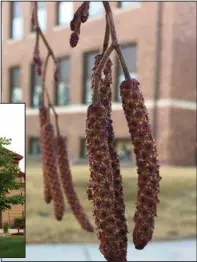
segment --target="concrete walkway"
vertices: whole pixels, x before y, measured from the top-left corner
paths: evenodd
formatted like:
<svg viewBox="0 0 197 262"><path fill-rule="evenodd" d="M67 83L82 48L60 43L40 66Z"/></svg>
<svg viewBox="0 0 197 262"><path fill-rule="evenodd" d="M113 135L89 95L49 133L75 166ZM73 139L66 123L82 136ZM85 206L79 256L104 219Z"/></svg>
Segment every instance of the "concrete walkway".
<svg viewBox="0 0 197 262"><path fill-rule="evenodd" d="M44 245L27 245L26 252L26 259L2 259L2 261L66 261L105 261L98 249L98 245L92 244L49 244ZM150 243L144 250L140 251L136 250L131 242L128 247L128 261L196 261L196 240L186 240L188 241L154 242Z"/></svg>

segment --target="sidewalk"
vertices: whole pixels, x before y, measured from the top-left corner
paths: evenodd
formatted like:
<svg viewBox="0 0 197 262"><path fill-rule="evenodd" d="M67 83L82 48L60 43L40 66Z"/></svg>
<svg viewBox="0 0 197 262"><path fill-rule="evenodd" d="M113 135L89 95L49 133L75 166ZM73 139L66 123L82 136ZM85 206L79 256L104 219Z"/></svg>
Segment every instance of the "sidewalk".
<svg viewBox="0 0 197 262"><path fill-rule="evenodd" d="M2 261L66 261L105 261L98 249L98 245L94 244L48 244L44 245L27 245L26 252L26 259L2 259ZM128 247L128 255L127 257L128 261L196 261L196 240L186 240L184 241L176 241L160 242L150 243L144 250L140 251L136 250L131 242Z"/></svg>
<svg viewBox="0 0 197 262"><path fill-rule="evenodd" d="M10 229L9 228L8 233L17 233L19 231L16 229ZM0 237L1 235L2 233L3 235L3 229L0 229Z"/></svg>

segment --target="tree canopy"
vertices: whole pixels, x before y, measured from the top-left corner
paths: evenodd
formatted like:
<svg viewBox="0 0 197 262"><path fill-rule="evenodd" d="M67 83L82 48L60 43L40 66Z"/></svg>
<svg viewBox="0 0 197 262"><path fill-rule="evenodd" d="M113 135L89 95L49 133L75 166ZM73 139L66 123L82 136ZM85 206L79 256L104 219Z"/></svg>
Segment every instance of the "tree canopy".
<svg viewBox="0 0 197 262"><path fill-rule="evenodd" d="M8 194L13 190L17 190L20 188L20 184L17 182L16 177L17 173L21 171L20 170L19 168L13 165L13 153L6 150L5 151L5 146L7 146L11 144L11 139L8 139L4 137L0 137L0 211L3 211L12 207L12 205L23 204L25 200L23 195L14 195Z"/></svg>

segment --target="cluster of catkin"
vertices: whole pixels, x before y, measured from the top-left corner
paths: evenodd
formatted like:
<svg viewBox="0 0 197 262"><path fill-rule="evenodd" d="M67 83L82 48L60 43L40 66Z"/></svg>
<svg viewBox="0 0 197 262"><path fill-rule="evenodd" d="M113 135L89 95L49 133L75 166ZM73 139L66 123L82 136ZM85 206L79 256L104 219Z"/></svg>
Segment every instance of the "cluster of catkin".
<svg viewBox="0 0 197 262"><path fill-rule="evenodd" d="M104 78L100 87L100 95L101 99L100 104L92 104L88 109L86 124L86 142L91 175L87 191L88 193L88 197L93 203L93 212L100 242L100 249L105 258L109 261L126 261L127 249L127 227L125 215L125 209L123 193L122 178L120 171L120 166L115 141L111 115L111 102L112 94L111 90L112 78L112 63L109 58L103 71ZM95 58L95 61L92 74L92 81L91 86L94 92L94 75L102 58L102 54L98 54Z"/></svg>
<svg viewBox="0 0 197 262"><path fill-rule="evenodd" d="M42 162L43 166L44 188L44 198L47 204L53 201L55 214L57 220L62 220L65 211L65 207L63 194L62 187L66 196L71 209L74 215L83 229L89 232L93 232L94 229L85 213L77 195L73 185L71 172L69 164L66 143L64 138L58 133L56 138L55 136L52 123L50 122L49 111L48 107L42 106L39 111L40 124L41 132L41 142ZM59 178L58 167L60 172L60 176Z"/></svg>
<svg viewBox="0 0 197 262"><path fill-rule="evenodd" d="M123 192L122 179L116 146L111 116L111 100L112 94L111 90L112 76L112 63L109 58L103 70L104 79L100 83L100 87L99 91L100 97L100 101L89 106L87 114L86 125L86 140L87 152L90 168L90 178L87 190L89 200L92 200L93 206L93 213L100 243L100 249L107 261L126 261L127 249L127 225L125 215L125 208ZM154 218L157 214L157 209L159 189L159 182L161 178L159 174L159 163L155 141L152 136L152 132L148 115L143 96L140 90L138 81L134 79L127 79L121 83L120 88L123 109L125 114L134 147L134 152L136 156L136 160L138 177L138 191L136 207L136 212L134 216L134 221L135 225L133 233L133 239L136 249L143 249L152 238L154 227ZM91 87L94 93L95 75L102 57L101 53L95 57L95 61L92 73L92 78Z"/></svg>

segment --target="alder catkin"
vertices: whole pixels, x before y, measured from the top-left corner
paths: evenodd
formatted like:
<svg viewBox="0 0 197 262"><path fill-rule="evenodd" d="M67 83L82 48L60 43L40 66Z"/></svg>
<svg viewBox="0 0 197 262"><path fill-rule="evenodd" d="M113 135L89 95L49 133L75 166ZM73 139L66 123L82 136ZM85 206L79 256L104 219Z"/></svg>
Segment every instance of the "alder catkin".
<svg viewBox="0 0 197 262"><path fill-rule="evenodd" d="M60 171L61 179L63 186L64 191L72 211L79 223L83 229L89 232L93 232L94 231L93 227L90 222L84 211L83 207L81 205L78 197L74 188L71 172L69 164L67 151L65 139L61 136L58 136L56 142L57 140L56 146L57 144L57 155L58 163Z"/></svg>
<svg viewBox="0 0 197 262"><path fill-rule="evenodd" d="M152 238L154 227L154 218L157 214L157 205L159 201L158 197L159 191L159 182L161 178L159 174L159 163L155 140L153 137L147 110L146 108L144 99L139 87L139 82L134 79L129 79L122 82L120 86L120 92L122 99L122 103L131 136L132 142L134 146L134 152L136 156L136 160L138 177L138 191L136 207L136 212L134 218L135 225L133 233L133 241L136 249L143 249Z"/></svg>
<svg viewBox="0 0 197 262"><path fill-rule="evenodd" d="M107 118L105 109L102 105L98 104L96 105L90 105L88 109L86 123L86 140L89 145L87 148L90 167L93 172L92 181L93 214L95 219L95 223L97 227L98 233L98 237L100 241L100 251L108 261L126 261L125 255L120 247L120 242L118 236L118 229L115 218L114 213L114 196L112 180L112 170L109 150L108 145Z"/></svg>
<svg viewBox="0 0 197 262"><path fill-rule="evenodd" d="M52 198L50 190L50 185L48 176L47 171L45 167L45 159L43 149L43 133L42 128L48 121L48 116L49 112L47 107L43 106L39 108L39 112L40 128L40 146L42 157L43 174L44 186L44 197L45 201L47 204L51 202Z"/></svg>
<svg viewBox="0 0 197 262"><path fill-rule="evenodd" d="M45 167L49 178L50 186L51 193L54 205L55 217L56 215L57 220L61 220L63 217L65 208L64 204L64 200L59 180L57 168L56 163L56 157L54 149L54 133L52 124L49 122L42 127L43 131L43 149L45 160Z"/></svg>
<svg viewBox="0 0 197 262"><path fill-rule="evenodd" d="M120 166L119 159L116 146L115 137L112 123L111 114L111 107L112 93L111 89L112 77L112 63L109 58L103 71L104 75L104 80L101 84L100 93L101 103L106 109L108 121L107 125L108 133L108 141L109 151L111 159L112 170L113 180L113 186L115 198L114 211L116 222L118 226L118 236L121 248L126 258L127 250L127 235L128 231L127 226L125 214L125 210L124 197L123 191L122 176L120 170Z"/></svg>
<svg viewBox="0 0 197 262"><path fill-rule="evenodd" d="M92 67L91 83L91 88L93 92L95 80L95 73L101 60L103 56L101 54L97 54L94 58L95 59L93 69ZM87 195L89 200L92 200L92 177L94 176L93 171L91 168L91 164L90 167L90 177L87 187L87 191L86 189ZM89 149L89 144L87 140L86 142L87 152ZM89 163L91 160L89 156L89 158Z"/></svg>

